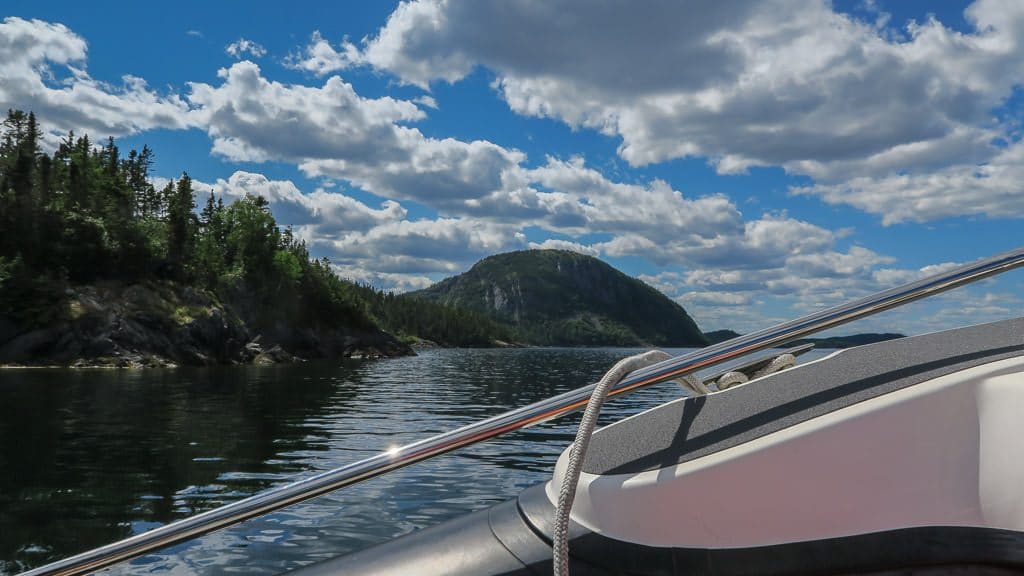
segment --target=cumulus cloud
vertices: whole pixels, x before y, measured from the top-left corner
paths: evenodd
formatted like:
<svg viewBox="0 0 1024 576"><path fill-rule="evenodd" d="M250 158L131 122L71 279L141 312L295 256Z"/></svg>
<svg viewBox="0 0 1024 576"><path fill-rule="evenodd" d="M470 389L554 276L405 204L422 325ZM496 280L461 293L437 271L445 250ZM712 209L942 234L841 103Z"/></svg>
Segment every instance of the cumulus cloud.
<svg viewBox="0 0 1024 576"><path fill-rule="evenodd" d="M472 219L439 218L435 219L403 220L382 224L364 232L357 231L331 235L317 234L308 241L314 251L327 254L346 276L382 287L401 291L425 287L428 278L432 281L464 271L473 263L483 257L498 252L526 248L527 241L517 227L497 225Z"/></svg>
<svg viewBox="0 0 1024 576"><path fill-rule="evenodd" d="M212 184L196 182L193 188L201 192L205 190L230 200L241 198L247 195L261 196L267 200L276 217L284 223L304 227L315 226L315 232L321 235L336 234L342 232L362 232L386 223L400 221L406 217L407 212L397 201L385 200L378 210L342 193L317 189L305 194L290 180L271 180L262 174L236 170L228 179L218 179Z"/></svg>
<svg viewBox="0 0 1024 576"><path fill-rule="evenodd" d="M63 25L8 16L0 24L0 104L4 108L17 108L34 111L44 122L51 143L70 130L99 137L125 135L156 128L182 129L190 126L189 109L185 101L175 95L160 95L150 89L142 78L124 75L119 87L93 79L86 70L87 46L86 41Z"/></svg>
<svg viewBox="0 0 1024 576"><path fill-rule="evenodd" d="M575 252L586 255L595 257L599 256L599 252L596 248L575 242L562 239L550 238L539 243L535 242L529 242L529 249L544 250L550 249L555 250L563 250Z"/></svg>
<svg viewBox="0 0 1024 576"><path fill-rule="evenodd" d="M273 159L297 162L313 159L344 158L354 161L376 155L384 163L402 152L401 131L395 123L421 119L424 115L414 104L388 97L369 99L359 97L351 85L334 76L319 88L268 81L254 62L242 61L218 72L223 83L216 87L203 83L192 83L188 99L196 108L196 118L206 127L213 140L214 152L231 160L258 162Z"/></svg>
<svg viewBox="0 0 1024 576"><path fill-rule="evenodd" d="M357 266L345 265L332 265L333 270L342 278L358 283L370 285L382 290L396 292L405 292L422 289L428 287L434 283L429 277L421 275L401 273L391 273L368 270Z"/></svg>
<svg viewBox="0 0 1024 576"><path fill-rule="evenodd" d="M657 243L645 235L631 233L621 234L610 240L596 245L603 253L613 256L642 256L662 266L681 265L704 271L727 267L732 270L749 269L753 270L780 269L791 259L814 254L826 254L841 234L805 221L792 218L783 213L769 213L757 219L743 222L735 229L724 229L703 237L681 234Z"/></svg>
<svg viewBox="0 0 1024 576"><path fill-rule="evenodd" d="M857 177L881 178L899 174L925 174L952 163L963 164L963 174L1006 154L991 142L1003 132L990 122L991 111L1008 97L1024 72L1024 5L998 0L977 0L964 13L972 30L963 34L932 18L906 24L902 31L887 27L885 15L872 11L870 23L836 11L822 0L607 4L580 6L569 0L539 3L528 1L417 0L401 3L378 33L359 46L345 40L335 47L318 36L310 46L309 66L322 73L362 64L394 73L401 81L427 88L435 81L456 82L481 65L496 73L495 87L513 110L524 115L556 118L575 127L589 127L621 138L620 155L635 166L690 156L705 157L723 173L741 172L753 166L779 166L827 184ZM1013 192L976 185L985 214L1018 211ZM948 210L931 208L931 203L949 204L934 185L918 193L925 207L919 220L944 215ZM862 195L850 204L890 213ZM894 203L897 192L872 192ZM819 193L832 201L839 195L823 187Z"/></svg>
<svg viewBox="0 0 1024 576"><path fill-rule="evenodd" d="M1003 149L990 160L982 164L956 164L926 173L909 173L855 177L840 183L816 184L790 188L793 194L819 197L829 204L844 204L881 216L883 224L887 225L906 221L923 222L946 217L976 215L991 218L1024 218L1024 142L1016 142Z"/></svg>
<svg viewBox="0 0 1024 576"><path fill-rule="evenodd" d="M775 311L788 306L796 315L838 304L899 283L891 280L917 277L923 272L881 267L895 263L895 259L855 245L843 250L834 246L840 234L780 215L771 215L749 223L745 235L734 240L739 251L753 250L756 257L735 263L723 258L708 259L705 253L689 254L684 250L675 251L676 263L686 266L681 272L674 266L656 274L641 276L642 279L684 305L705 329L724 328L746 331L762 328L781 319L764 316L765 302L773 302ZM796 237L805 234L814 237L806 244L800 245Z"/></svg>
<svg viewBox="0 0 1024 576"><path fill-rule="evenodd" d="M265 48L257 42L244 38L240 38L225 47L225 53L237 59L242 59L246 57L260 58L264 56L267 52Z"/></svg>
<svg viewBox="0 0 1024 576"><path fill-rule="evenodd" d="M351 43L341 44L347 56L340 68L359 61L392 72L407 82L427 87L432 80L458 81L480 64L498 72L497 84L511 107L524 114L556 117L574 125L591 126L623 137L622 156L637 165L691 154L714 158L728 171L756 164L786 165L803 161L817 162L819 171L828 172L828 163L876 154L904 144L938 142L962 126L980 124L991 107L1005 97L1022 70L1018 37L1024 26L1024 8L996 0L976 2L965 14L977 32L961 35L934 20L908 25L908 42L891 41L875 26L836 12L820 0L673 3L592 5L581 11L573 2L539 3L523 1L495 3L466 0L420 0L403 4L354 58Z"/></svg>
<svg viewBox="0 0 1024 576"><path fill-rule="evenodd" d="M338 252L354 257L373 258L388 254L399 254L411 257L432 259L442 255L449 255L463 262L471 262L490 254L525 247L525 237L516 227L499 225L480 221L451 218L440 218L432 220L426 219L412 221L404 220L378 226L364 234L358 233L348 234L332 242Z"/></svg>
<svg viewBox="0 0 1024 576"><path fill-rule="evenodd" d="M321 88L268 81L255 63L241 62L220 71L221 86L193 82L189 100L196 108L195 117L203 122L214 141L213 152L231 160L260 162L270 160L295 162L309 176L345 179L362 189L383 197L427 201L441 207L482 196L501 187L501 173L523 160L524 155L489 142L429 138L407 124L423 119L426 115L414 102L387 97L364 98L338 76L330 77Z"/></svg>
<svg viewBox="0 0 1024 576"><path fill-rule="evenodd" d="M324 39L319 31L314 31L310 41L300 53L290 55L285 61L286 66L321 76L348 68L354 61L358 61L359 55L358 49L346 40L340 50L335 50L328 40Z"/></svg>

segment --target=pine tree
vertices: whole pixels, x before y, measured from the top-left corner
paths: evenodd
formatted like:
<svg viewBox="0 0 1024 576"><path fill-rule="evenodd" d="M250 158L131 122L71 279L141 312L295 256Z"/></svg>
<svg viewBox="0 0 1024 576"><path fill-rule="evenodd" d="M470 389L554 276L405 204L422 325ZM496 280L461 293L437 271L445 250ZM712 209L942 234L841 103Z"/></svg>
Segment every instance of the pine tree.
<svg viewBox="0 0 1024 576"><path fill-rule="evenodd" d="M168 233L167 248L168 260L177 274L184 275L186 271L186 266L192 255L192 232L194 220L193 211L195 207L194 197L190 177L184 172L176 186L168 185L170 192L167 196L167 227Z"/></svg>

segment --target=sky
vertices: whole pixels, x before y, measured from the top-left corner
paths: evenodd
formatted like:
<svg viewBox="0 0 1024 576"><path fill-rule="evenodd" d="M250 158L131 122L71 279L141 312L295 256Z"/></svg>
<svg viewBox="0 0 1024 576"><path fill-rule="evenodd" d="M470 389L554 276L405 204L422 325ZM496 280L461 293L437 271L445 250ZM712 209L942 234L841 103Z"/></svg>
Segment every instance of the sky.
<svg viewBox="0 0 1024 576"><path fill-rule="evenodd" d="M51 145L70 130L99 140L115 136L122 150L147 144L156 151L153 179L163 181L189 172L203 201L211 191L229 200L256 193L267 198L278 221L306 240L314 257L328 256L341 276L391 290L409 291L466 270L484 256L514 250L558 247L596 256L657 288L684 306L703 329L749 331L1019 246L1024 203L1024 1L784 0L605 2L554 0L414 0L406 2L276 2L74 3L7 0L0 11L0 106L35 111ZM924 332L1021 315L1024 275L1019 271L833 331Z"/></svg>

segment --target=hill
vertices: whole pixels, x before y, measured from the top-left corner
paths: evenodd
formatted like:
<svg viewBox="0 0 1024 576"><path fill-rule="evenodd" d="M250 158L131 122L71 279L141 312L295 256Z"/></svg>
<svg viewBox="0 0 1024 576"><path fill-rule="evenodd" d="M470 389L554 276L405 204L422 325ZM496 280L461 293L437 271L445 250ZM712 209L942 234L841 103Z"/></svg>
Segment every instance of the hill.
<svg viewBox="0 0 1024 576"><path fill-rule="evenodd" d="M741 335L733 330L725 329L717 330L705 332L705 336L708 340L710 344L715 344L732 339Z"/></svg>
<svg viewBox="0 0 1024 576"><path fill-rule="evenodd" d="M312 259L305 242L277 224L264 197L248 196L227 204L210 194L199 212L192 180L186 174L157 188L148 176L155 156L148 146L123 154L112 138L98 147L86 136L68 135L51 155L41 149L43 132L32 113L10 110L0 129L0 364L103 366L148 366L283 362L301 358L391 356L413 353L405 341L423 338L449 345L487 345L507 339L508 330L475 314L386 294L340 279L327 259Z"/></svg>
<svg viewBox="0 0 1024 576"><path fill-rule="evenodd" d="M803 338L782 345L782 347L788 348L810 343L814 344L817 349L837 349L846 348L879 342L904 337L904 334L892 333L859 333L849 335L821 338ZM724 329L707 332L705 335L708 339L710 344L716 344L742 335L732 330Z"/></svg>
<svg viewBox="0 0 1024 576"><path fill-rule="evenodd" d="M416 297L485 314L496 321L514 327L525 342L544 345L620 345L703 346L708 342L695 323L681 306L646 284L619 271L599 259L569 251L555 250L528 250L489 256L476 264L468 271L411 294Z"/></svg>
<svg viewBox="0 0 1024 576"><path fill-rule="evenodd" d="M816 348L832 348L837 349L846 348L890 340L905 337L905 335L896 333L861 333L842 336L822 338L805 338L793 341L783 345L786 347L792 347L807 343L813 343Z"/></svg>

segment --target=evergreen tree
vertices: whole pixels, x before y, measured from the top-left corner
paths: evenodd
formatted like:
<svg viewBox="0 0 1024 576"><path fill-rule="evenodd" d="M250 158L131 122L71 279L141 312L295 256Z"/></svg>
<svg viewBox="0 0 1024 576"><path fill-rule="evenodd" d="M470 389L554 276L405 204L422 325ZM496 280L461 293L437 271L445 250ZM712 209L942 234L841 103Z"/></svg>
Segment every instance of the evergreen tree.
<svg viewBox="0 0 1024 576"><path fill-rule="evenodd" d="M195 207L194 197L190 177L184 172L176 186L168 185L167 202L167 253L168 259L176 274L182 275L186 273L187 264L192 255L194 222L195 218L193 211Z"/></svg>
<svg viewBox="0 0 1024 576"><path fill-rule="evenodd" d="M486 345L494 338L513 340L511 330L476 314L409 297L381 292L339 278L327 258L313 259L305 242L289 227L281 231L265 198L250 195L227 205L211 193L197 218L192 181L187 172L158 191L149 179L155 155L147 145L123 155L112 137L95 150L87 134L77 138L73 132L62 139L51 157L41 151L42 132L33 113L10 110L0 132L0 315L25 327L52 323L67 309L65 287L111 277L130 282L168 273L172 278L191 281L230 300L240 295L255 306L259 320L269 325L286 321L308 327L372 330L382 326L397 333L415 335L450 345Z"/></svg>

